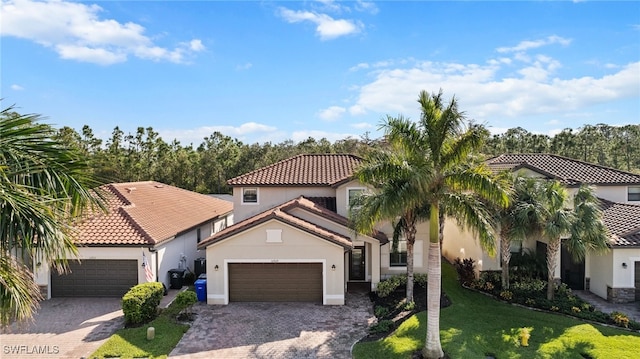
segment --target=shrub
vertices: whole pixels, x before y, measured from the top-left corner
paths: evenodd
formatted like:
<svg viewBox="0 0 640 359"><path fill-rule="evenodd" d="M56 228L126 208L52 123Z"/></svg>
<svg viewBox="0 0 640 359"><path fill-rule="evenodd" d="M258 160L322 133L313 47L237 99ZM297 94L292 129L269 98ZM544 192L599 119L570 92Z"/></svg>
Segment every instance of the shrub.
<svg viewBox="0 0 640 359"><path fill-rule="evenodd" d="M393 328L395 323L391 320L382 320L375 324L370 327L369 330L372 333L383 333L390 332Z"/></svg>
<svg viewBox="0 0 640 359"><path fill-rule="evenodd" d="M410 311L414 310L416 305L415 302L410 302L405 304L403 309L406 311Z"/></svg>
<svg viewBox="0 0 640 359"><path fill-rule="evenodd" d="M456 258L454 262L454 266L458 274L458 279L461 284L467 286L472 286L476 279L475 272L475 267L474 260L471 258L459 259L461 258Z"/></svg>
<svg viewBox="0 0 640 359"><path fill-rule="evenodd" d="M629 327L629 322L630 322L628 317L626 314L619 312L615 311L610 314L611 318L616 325L627 328Z"/></svg>
<svg viewBox="0 0 640 359"><path fill-rule="evenodd" d="M428 277L427 274L423 273L415 273L414 276L414 283L426 288L428 280L427 281Z"/></svg>
<svg viewBox="0 0 640 359"><path fill-rule="evenodd" d="M374 310L374 315L378 318L382 318L388 315L389 314L389 310L387 307L381 306L376 306Z"/></svg>
<svg viewBox="0 0 640 359"><path fill-rule="evenodd" d="M131 288L122 298L122 308L125 320L128 324L135 325L144 323L149 321L155 317L157 313L157 308L163 296L164 289L161 282L151 282L137 285Z"/></svg>
<svg viewBox="0 0 640 359"><path fill-rule="evenodd" d="M513 299L513 294L511 291L507 290L500 292L500 296L503 300L510 301Z"/></svg>
<svg viewBox="0 0 640 359"><path fill-rule="evenodd" d="M572 312L575 313L580 313L581 311L582 310L578 307L575 307L575 306L571 308Z"/></svg>
<svg viewBox="0 0 640 359"><path fill-rule="evenodd" d="M386 297L395 291L395 290L402 285L406 285L407 279L406 273L402 275L396 275L382 281L377 285L376 292L378 296L382 298Z"/></svg>

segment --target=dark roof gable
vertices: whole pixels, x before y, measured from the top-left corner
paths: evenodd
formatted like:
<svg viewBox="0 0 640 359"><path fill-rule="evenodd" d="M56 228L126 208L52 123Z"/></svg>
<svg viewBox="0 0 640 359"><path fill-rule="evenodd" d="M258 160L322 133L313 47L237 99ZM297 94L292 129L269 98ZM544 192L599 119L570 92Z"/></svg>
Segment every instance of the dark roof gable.
<svg viewBox="0 0 640 359"><path fill-rule="evenodd" d="M358 156L347 154L302 154L278 162L231 179L227 183L232 186L244 186L248 185L255 186L337 186L350 180L356 167L361 163L362 159Z"/></svg>
<svg viewBox="0 0 640 359"><path fill-rule="evenodd" d="M569 186L574 186L582 183L586 184L607 185L619 185L640 184L640 175L573 159L551 154L547 154L530 153L528 154L505 154L497 156L486 161L487 165L495 171L508 170L516 171L522 168L527 168L545 175L547 177L556 179Z"/></svg>

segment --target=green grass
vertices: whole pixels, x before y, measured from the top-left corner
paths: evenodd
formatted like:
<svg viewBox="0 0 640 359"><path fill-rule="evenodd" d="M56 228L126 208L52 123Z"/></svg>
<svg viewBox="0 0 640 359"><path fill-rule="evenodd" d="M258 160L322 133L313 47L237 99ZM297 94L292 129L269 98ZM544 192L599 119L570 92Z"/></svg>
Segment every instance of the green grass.
<svg viewBox="0 0 640 359"><path fill-rule="evenodd" d="M622 330L588 323L561 315L535 311L503 303L481 294L463 288L457 283L455 269L447 263L443 263L443 288L454 303L449 307L441 310L440 333L444 351L453 359L472 358L484 358L488 353L499 359L510 358L516 359L535 358L640 358L640 335ZM394 358L403 359L411 358L412 353L424 345L426 330L426 312L421 312L405 321L391 336L376 342L359 343L354 348L354 359ZM524 327L532 329L528 347L524 347L519 344L519 330Z"/></svg>
<svg viewBox="0 0 640 359"><path fill-rule="evenodd" d="M189 327L188 325L180 324L171 319L175 317L175 311L170 307L151 322L140 327L122 329L118 331L107 340L100 348L89 357L92 358L120 358L124 359L133 358L148 358L153 359L162 358L166 358L180 340ZM155 327L155 338L152 340L147 340L147 327Z"/></svg>

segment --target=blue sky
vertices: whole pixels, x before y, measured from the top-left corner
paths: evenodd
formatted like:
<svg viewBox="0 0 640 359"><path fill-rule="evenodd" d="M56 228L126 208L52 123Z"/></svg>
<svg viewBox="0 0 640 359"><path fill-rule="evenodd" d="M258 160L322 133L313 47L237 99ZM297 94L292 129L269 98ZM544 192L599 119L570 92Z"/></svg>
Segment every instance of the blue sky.
<svg viewBox="0 0 640 359"><path fill-rule="evenodd" d="M554 134L567 127L576 129L586 124L606 123L611 125L640 124L640 2L558 2L312 1L58 1L1 0L1 94L3 108L15 104L19 112L43 114L55 127L69 126L79 130L86 124L101 138L108 138L115 126L132 133L139 126L152 127L168 142L177 139L183 144L198 144L215 130L248 143L325 137L332 141L369 132L372 138L378 137L380 120L387 115L418 118L417 96L420 90L435 92L442 89L446 98L455 95L468 118L484 124L495 134L519 126L536 133Z"/></svg>

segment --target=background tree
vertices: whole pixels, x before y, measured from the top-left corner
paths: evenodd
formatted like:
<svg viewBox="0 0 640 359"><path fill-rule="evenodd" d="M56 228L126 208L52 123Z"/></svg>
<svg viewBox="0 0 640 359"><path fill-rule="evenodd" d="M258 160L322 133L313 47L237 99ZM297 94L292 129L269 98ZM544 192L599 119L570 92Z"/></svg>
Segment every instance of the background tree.
<svg viewBox="0 0 640 359"><path fill-rule="evenodd" d="M4 326L15 320L23 320L31 317L41 297L32 277L31 270L27 265L31 260L50 263L57 271L64 271L66 264L66 259L77 253L72 238L71 221L93 207L101 204L99 198L89 189L97 185L90 176L89 166L79 154L78 148L65 145L56 135L55 130L48 125L38 123L40 115L20 115L8 108L0 111L0 321Z"/></svg>

